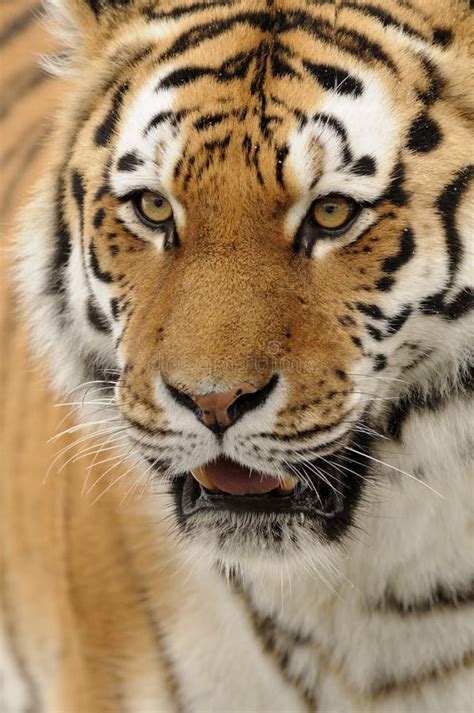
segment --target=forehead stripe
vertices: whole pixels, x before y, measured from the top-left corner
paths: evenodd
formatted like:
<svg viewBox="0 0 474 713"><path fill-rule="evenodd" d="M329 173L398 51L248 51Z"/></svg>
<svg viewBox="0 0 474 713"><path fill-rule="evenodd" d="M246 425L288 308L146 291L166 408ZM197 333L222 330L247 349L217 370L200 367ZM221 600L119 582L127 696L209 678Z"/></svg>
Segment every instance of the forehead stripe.
<svg viewBox="0 0 474 713"><path fill-rule="evenodd" d="M373 18L380 22L385 27L391 27L415 38L425 41L430 41L426 36L406 23L397 21L392 15L378 7L369 3L361 4L351 1L343 1L340 6L342 8L346 8L358 13L363 14L364 16Z"/></svg>
<svg viewBox="0 0 474 713"><path fill-rule="evenodd" d="M107 146L119 119L120 108L121 108L125 95L129 89L128 83L122 83L115 92L112 99L112 105L102 123L97 127L95 135L95 143L99 146Z"/></svg>
<svg viewBox="0 0 474 713"><path fill-rule="evenodd" d="M216 0L213 2L196 2L189 5L184 5L178 6L169 11L156 12L152 7L146 7L144 11L149 21L168 19L177 19L187 14L191 14L215 9L224 8L234 5L239 1L237 0Z"/></svg>
<svg viewBox="0 0 474 713"><path fill-rule="evenodd" d="M204 42L218 37L239 25L247 25L254 29L268 33L274 38L278 35L297 30L329 44L334 46L334 26L322 17L312 16L303 11L273 12L243 12L219 21L209 22L196 26L182 34L159 59L163 61L175 58L189 50L199 46ZM354 30L341 27L337 27L337 40L338 48L358 58L362 58L369 62L381 62L398 75L397 66L377 42L371 40L365 35Z"/></svg>
<svg viewBox="0 0 474 713"><path fill-rule="evenodd" d="M342 123L337 119L334 116L323 113L318 113L313 116L313 121L318 124L323 128L329 127L337 134L342 144L342 160L345 165L352 162L353 159L346 130Z"/></svg>

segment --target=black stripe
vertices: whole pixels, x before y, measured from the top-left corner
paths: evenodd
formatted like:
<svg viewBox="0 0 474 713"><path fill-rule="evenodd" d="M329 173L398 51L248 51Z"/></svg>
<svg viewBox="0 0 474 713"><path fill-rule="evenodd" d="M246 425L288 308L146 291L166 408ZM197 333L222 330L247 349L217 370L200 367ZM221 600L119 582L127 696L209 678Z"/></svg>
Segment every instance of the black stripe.
<svg viewBox="0 0 474 713"><path fill-rule="evenodd" d="M172 10L158 12L151 6L146 7L143 11L149 21L167 19L176 19L187 14L193 14L197 12L229 7L236 4L237 0L215 0L212 2L195 2L188 5L182 5L174 7Z"/></svg>
<svg viewBox="0 0 474 713"><path fill-rule="evenodd" d="M428 88L424 90L418 89L418 95L421 101L428 107L429 107L441 98L445 84L445 80L441 75L437 65L429 58L422 54L419 57L424 72L428 80Z"/></svg>
<svg viewBox="0 0 474 713"><path fill-rule="evenodd" d="M356 175L365 176L373 176L376 172L376 161L372 156L368 155L364 155L357 160L351 167L350 171Z"/></svg>
<svg viewBox="0 0 474 713"><path fill-rule="evenodd" d="M66 292L64 271L70 259L72 246L71 236L64 212L64 207L63 205L65 193L64 179L62 172L66 169L62 168L60 177L58 179L56 198L55 231L56 244L55 253L52 263L49 280L48 293L60 296L60 312L64 311L65 307L65 294Z"/></svg>
<svg viewBox="0 0 474 713"><path fill-rule="evenodd" d="M190 84L199 79L205 76L214 76L215 72L212 68L195 66L188 66L186 67L182 67L169 73L166 77L162 79L156 89L159 90L173 88L180 88L187 84Z"/></svg>
<svg viewBox="0 0 474 713"><path fill-rule="evenodd" d="M71 174L71 185L72 193L76 203L78 210L80 218L80 230L82 235L84 224L84 205L85 191L83 178L81 174L77 171L73 170Z"/></svg>
<svg viewBox="0 0 474 713"><path fill-rule="evenodd" d="M339 48L344 50L354 56L364 60L369 63L382 63L396 75L398 75L398 69L395 63L383 49L381 45L375 42L369 40L366 36L351 29L339 27L336 30L336 40Z"/></svg>
<svg viewBox="0 0 474 713"><path fill-rule="evenodd" d="M338 94L347 95L351 95L356 98L362 95L363 91L363 85L361 81L354 76L339 68L329 65L315 64L307 60L303 60L303 65L318 82L323 87L328 90L332 90Z"/></svg>
<svg viewBox="0 0 474 713"><path fill-rule="evenodd" d="M317 425L309 429L299 431L295 430L290 434L279 434L275 432L272 433L262 432L255 434L260 437L278 442L290 442L295 441L301 438L304 439L312 436L330 431L336 428L341 423L341 419L332 423L321 425ZM326 447L325 443L322 447ZM345 417L347 417L346 413Z"/></svg>
<svg viewBox="0 0 474 713"><path fill-rule="evenodd" d="M337 672L340 668L340 664L335 656L334 652L326 648L322 642L318 641L313 632L306 635L283 626L272 616L265 616L259 613L251 599L250 595L244 588L242 582L236 577L232 577L232 584L235 592L242 597L244 603L248 608L249 614L258 634L262 637L265 647L281 656L281 649L286 648L291 656L291 652L299 646L308 646L319 652L322 659L330 670ZM420 673L400 679L388 678L374 681L372 686L365 694L376 704L392 695L398 696L414 691L419 692L423 684L438 683L441 677L450 675L464 668L471 667L474 660L474 652L468 649L457 661L437 661L432 667ZM360 690L350 684L349 689L350 695L360 700ZM317 702L313 700L309 705L309 711L317 711ZM299 678L294 679L294 674L290 671L290 680L295 684ZM287 657L282 674L286 677L286 668L289 662ZM282 645L286 641L286 647Z"/></svg>
<svg viewBox="0 0 474 713"><path fill-rule="evenodd" d="M439 292L426 298L421 305L422 311L426 314L438 314L448 319L456 319L462 316L472 309L473 301L473 293L471 288L460 289L457 294L449 304L447 300L447 293L454 285L459 266L463 258L464 253L462 240L456 224L456 215L458 207L474 176L474 165L468 165L459 171L454 178L444 189L434 205L440 217L443 225L445 235L448 264L448 278L446 286Z"/></svg>
<svg viewBox="0 0 474 713"><path fill-rule="evenodd" d="M380 291L385 292L390 290L394 284L395 282L394 278L388 277L383 277L378 280L376 284L376 288Z"/></svg>
<svg viewBox="0 0 474 713"><path fill-rule="evenodd" d="M455 398L468 397L474 393L474 364L470 365L460 372L458 378L450 383L441 391L434 389L428 392L424 389L414 387L393 406L389 413L387 424L385 430L387 435L397 441L401 440L403 427L406 420L413 412L421 412L426 411L435 412Z"/></svg>
<svg viewBox="0 0 474 713"><path fill-rule="evenodd" d="M175 117L174 113L170 111L161 112L153 117L150 121L145 130L145 135L154 128L160 124L165 122L170 121L174 122L174 117Z"/></svg>
<svg viewBox="0 0 474 713"><path fill-rule="evenodd" d="M87 301L87 316L88 320L93 327L98 331L102 333L110 333L111 329L109 322L106 316L98 306L94 298L90 296Z"/></svg>
<svg viewBox="0 0 474 713"><path fill-rule="evenodd" d="M129 85L125 82L118 87L112 98L112 106L101 124L97 128L95 134L95 143L99 146L107 146L112 136L119 119L120 108L121 108L125 95L129 89Z"/></svg>
<svg viewBox="0 0 474 713"><path fill-rule="evenodd" d="M115 297L110 300L110 304L112 315L115 321L119 319L121 310L120 309L120 304L118 298Z"/></svg>
<svg viewBox="0 0 474 713"><path fill-rule="evenodd" d="M254 631L255 636L260 642L264 651L274 659L283 678L290 686L294 687L301 698L308 712L314 712L318 710L318 703L314 689L310 691L305 685L301 676L291 670L290 661L291 655L299 647L311 646L312 640L310 636L298 631L294 631L282 626L274 617L260 614L254 604L250 594L244 587L242 582L234 571L231 578L231 582L234 593L239 597L246 610Z"/></svg>
<svg viewBox="0 0 474 713"><path fill-rule="evenodd" d="M405 168L403 162L398 162L392 172L389 185L381 200L386 200L391 202L396 206L401 207L407 204L409 196L404 187L405 179Z"/></svg>
<svg viewBox="0 0 474 713"><path fill-rule="evenodd" d="M287 145L276 147L275 154L275 175L277 183L283 188L285 187L284 176L284 164L286 159L289 154L289 149Z"/></svg>
<svg viewBox="0 0 474 713"><path fill-rule="evenodd" d="M474 177L474 165L470 165L460 170L452 181L446 186L436 202L436 209L441 218L445 233L448 257L449 280L446 288L453 286L459 264L463 256L463 244L456 225L456 213L459 205L464 194L468 190L470 182Z"/></svg>
<svg viewBox="0 0 474 713"><path fill-rule="evenodd" d="M377 341L381 341L383 340L383 336L382 331L371 324L364 324L365 328L367 332L373 339Z"/></svg>
<svg viewBox="0 0 474 713"><path fill-rule="evenodd" d="M374 371L378 372L383 370L386 368L387 364L387 358L384 354L380 353L374 357Z"/></svg>
<svg viewBox="0 0 474 713"><path fill-rule="evenodd" d="M110 186L106 183L104 183L96 192L94 196L94 201L97 202L101 200L104 196L110 193Z"/></svg>
<svg viewBox="0 0 474 713"><path fill-rule="evenodd" d="M392 273L398 270L412 258L415 252L416 246L413 232L410 227L405 227L401 233L399 251L395 254L384 259L382 266L382 270L388 273Z"/></svg>
<svg viewBox="0 0 474 713"><path fill-rule="evenodd" d="M93 218L93 225L95 229L99 229L102 225L105 218L106 213L104 207L100 207L96 212Z"/></svg>
<svg viewBox="0 0 474 713"><path fill-rule="evenodd" d="M389 696L393 695L398 697L408 693L416 692L418 695L423 686L440 684L441 681L445 676L450 678L461 670L472 668L474 661L474 651L469 649L454 662L451 657L447 660L440 661L436 658L432 664L432 668L428 669L425 668L418 673L411 676L408 673L407 677L400 680L391 678L375 682L369 693L373 700L385 700Z"/></svg>
<svg viewBox="0 0 474 713"><path fill-rule="evenodd" d="M230 116L228 113L216 113L214 114L207 114L194 122L194 128L198 131L203 131L209 128L217 125L221 123Z"/></svg>
<svg viewBox="0 0 474 713"><path fill-rule="evenodd" d="M387 319L381 309L375 304L357 303L356 305L356 309L363 314L377 320L383 320Z"/></svg>
<svg viewBox="0 0 474 713"><path fill-rule="evenodd" d="M349 8L355 12L359 12L367 17L371 17L375 19L385 27L392 27L403 32L412 37L425 41L429 41L429 39L417 30L409 25L408 23L400 22L389 13L379 7L369 3L359 3L348 1L347 0L340 3L340 8Z"/></svg>
<svg viewBox="0 0 474 713"><path fill-rule="evenodd" d="M306 33L315 38L326 42L330 44L334 44L334 29L331 23L320 17L314 17L301 10L285 12L278 10L273 13L267 12L241 12L222 20L197 25L184 33L161 55L160 60L165 61L175 58L205 42L220 36L238 25L247 25L254 29L276 36L296 30ZM337 42L341 50L368 62L380 62L398 74L396 65L379 44L371 41L366 36L351 29L340 27L337 30Z"/></svg>
<svg viewBox="0 0 474 713"><path fill-rule="evenodd" d="M143 159L138 156L135 152L131 151L121 156L117 163L117 167L119 171L128 172L134 171L138 166L142 166L144 163Z"/></svg>
<svg viewBox="0 0 474 713"><path fill-rule="evenodd" d="M380 611L388 611L395 612L402 615L437 613L439 609L458 609L465 605L470 605L474 603L474 578L471 581L458 586L438 585L433 588L429 595L410 602L403 602L392 593L388 592L383 599L383 600L375 605L374 609Z"/></svg>
<svg viewBox="0 0 474 713"><path fill-rule="evenodd" d="M92 10L96 17L100 17L100 16L104 11L113 10L117 10L129 7L132 4L133 0L84 0L91 10Z"/></svg>
<svg viewBox="0 0 474 713"><path fill-rule="evenodd" d="M342 159L344 166L352 162L352 154L346 130L343 124L338 119L331 115L324 113L316 113L313 117L313 121L323 128L331 128L338 136L342 144Z"/></svg>
<svg viewBox="0 0 474 713"><path fill-rule="evenodd" d="M474 290L469 286L458 291L448 303L445 300L446 296L445 292L434 295L425 299L420 307L425 315L438 315L450 320L456 320L464 316L474 309Z"/></svg>
<svg viewBox="0 0 474 713"><path fill-rule="evenodd" d="M97 256L94 243L92 241L89 247L90 266L96 278L106 283L110 283L113 281L113 277L111 273L107 271L103 271L100 266Z"/></svg>
<svg viewBox="0 0 474 713"><path fill-rule="evenodd" d="M404 325L413 312L413 308L411 305L407 305L397 314L389 320L386 327L388 336L391 336L399 331Z"/></svg>

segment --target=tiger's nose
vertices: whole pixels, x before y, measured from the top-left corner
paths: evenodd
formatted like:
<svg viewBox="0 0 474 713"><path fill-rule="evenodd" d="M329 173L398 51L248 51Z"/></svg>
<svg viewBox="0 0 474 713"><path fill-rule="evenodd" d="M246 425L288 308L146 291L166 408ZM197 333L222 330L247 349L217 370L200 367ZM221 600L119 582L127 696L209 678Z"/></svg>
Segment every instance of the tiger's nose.
<svg viewBox="0 0 474 713"><path fill-rule="evenodd" d="M277 383L278 378L275 374L264 387L259 389L247 382L238 384L230 390L223 392L213 392L203 395L189 395L168 384L168 389L177 401L193 411L202 423L215 432L221 433L234 423L239 417L263 404Z"/></svg>

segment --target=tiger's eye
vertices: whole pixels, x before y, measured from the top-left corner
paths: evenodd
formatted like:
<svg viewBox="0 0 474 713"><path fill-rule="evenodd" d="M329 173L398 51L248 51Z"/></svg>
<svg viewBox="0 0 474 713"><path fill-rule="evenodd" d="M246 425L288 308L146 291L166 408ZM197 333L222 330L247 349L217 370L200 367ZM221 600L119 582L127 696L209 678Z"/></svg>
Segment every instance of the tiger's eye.
<svg viewBox="0 0 474 713"><path fill-rule="evenodd" d="M343 196L329 196L317 200L313 205L312 210L312 217L317 226L327 231L338 230L344 227L350 220L354 214L355 206L354 202L348 198Z"/></svg>
<svg viewBox="0 0 474 713"><path fill-rule="evenodd" d="M137 210L139 215L146 223L151 224L158 225L169 220L173 214L172 207L169 201L159 194L151 191L143 191L140 195L137 204Z"/></svg>

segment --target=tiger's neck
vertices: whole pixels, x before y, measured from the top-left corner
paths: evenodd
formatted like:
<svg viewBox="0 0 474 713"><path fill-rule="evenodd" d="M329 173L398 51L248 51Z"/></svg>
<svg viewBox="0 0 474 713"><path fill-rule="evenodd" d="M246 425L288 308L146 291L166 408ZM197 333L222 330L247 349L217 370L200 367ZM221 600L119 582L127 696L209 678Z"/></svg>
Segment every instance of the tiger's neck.
<svg viewBox="0 0 474 713"><path fill-rule="evenodd" d="M376 698L386 686L392 687L395 695L407 686L422 684L430 672L455 669L466 661L466 609L474 599L472 556L472 502L467 501L466 494L473 493L468 481L472 476L472 407L462 390L459 396L419 404L405 413L398 438L385 441L373 452L374 461L371 475L379 485L376 497L361 505L351 538L343 546L329 549L326 559L320 558L312 571L299 572L297 563L289 570L245 572L236 589L249 611L255 628L267 647L307 696L330 679L349 689L356 698L364 691ZM446 642L441 661L437 641Z"/></svg>

